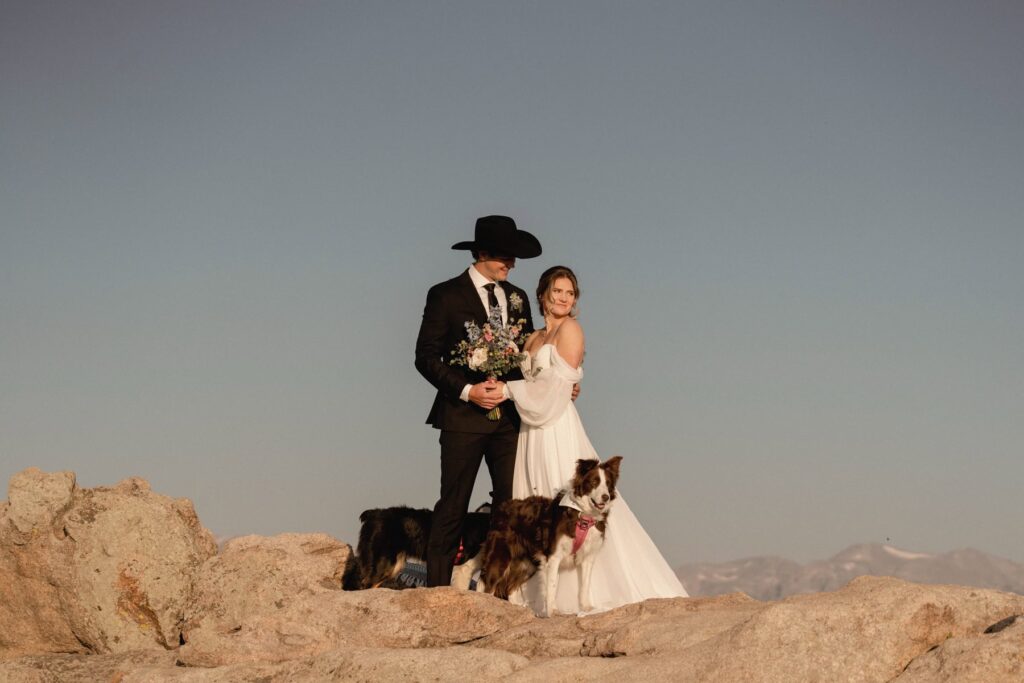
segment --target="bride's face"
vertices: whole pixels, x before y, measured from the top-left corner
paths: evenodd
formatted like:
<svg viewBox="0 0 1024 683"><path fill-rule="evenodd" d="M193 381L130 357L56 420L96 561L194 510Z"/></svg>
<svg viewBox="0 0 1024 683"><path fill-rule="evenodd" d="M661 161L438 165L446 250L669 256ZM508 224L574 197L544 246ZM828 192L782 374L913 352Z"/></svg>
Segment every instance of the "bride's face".
<svg viewBox="0 0 1024 683"><path fill-rule="evenodd" d="M562 277L554 280L548 290L545 303L545 314L560 318L570 315L576 300L576 294L570 279Z"/></svg>

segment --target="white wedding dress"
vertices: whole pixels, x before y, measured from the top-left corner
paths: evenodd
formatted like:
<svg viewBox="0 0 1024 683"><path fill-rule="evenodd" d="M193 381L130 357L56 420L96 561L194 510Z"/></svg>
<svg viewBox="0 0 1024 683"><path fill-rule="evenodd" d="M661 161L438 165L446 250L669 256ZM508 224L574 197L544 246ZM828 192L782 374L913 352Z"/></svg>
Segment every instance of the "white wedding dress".
<svg viewBox="0 0 1024 683"><path fill-rule="evenodd" d="M545 344L523 363L524 380L509 382L507 387L522 420L518 443L513 482L513 497L518 499L534 495L551 497L567 486L575 472L577 459L599 459L584 430L579 415L571 398L573 384L582 379L582 369L575 369L559 356L553 344ZM651 598L687 597L683 586L629 508L620 491L609 512L605 542L596 560L591 581L591 600L595 613ZM580 614L576 569L560 571L556 607L559 613ZM525 585L521 599L539 614L543 610L539 572ZM629 459L625 458L621 480L629 487Z"/></svg>

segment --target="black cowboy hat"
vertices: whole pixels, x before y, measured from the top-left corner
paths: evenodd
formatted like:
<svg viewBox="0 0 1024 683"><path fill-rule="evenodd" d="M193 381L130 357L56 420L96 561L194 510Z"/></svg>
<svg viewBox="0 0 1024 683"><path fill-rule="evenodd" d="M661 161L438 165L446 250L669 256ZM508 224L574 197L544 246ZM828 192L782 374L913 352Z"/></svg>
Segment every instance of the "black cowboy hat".
<svg viewBox="0 0 1024 683"><path fill-rule="evenodd" d="M525 259L539 256L542 252L542 248L538 240L531 233L518 229L513 219L507 216L491 215L477 219L475 227L475 240L460 242L451 247L455 250L485 251L493 255L502 255Z"/></svg>

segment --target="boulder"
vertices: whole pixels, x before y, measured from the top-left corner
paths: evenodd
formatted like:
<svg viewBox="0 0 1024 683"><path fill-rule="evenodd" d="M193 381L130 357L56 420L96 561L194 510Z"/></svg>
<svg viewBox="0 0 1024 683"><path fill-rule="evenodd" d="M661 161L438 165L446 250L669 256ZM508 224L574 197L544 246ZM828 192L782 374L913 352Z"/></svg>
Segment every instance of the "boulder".
<svg viewBox="0 0 1024 683"><path fill-rule="evenodd" d="M179 659L186 665L210 667L230 664L263 662L272 663L313 656L344 647L435 648L468 643L535 619L529 610L486 595L445 587L397 591L386 589L358 591L327 591L317 594L299 594L283 598L271 608L262 608L236 619L190 621L185 645L180 649ZM238 614L239 610L228 606L224 613ZM211 605L203 609L207 615L214 611Z"/></svg>
<svg viewBox="0 0 1024 683"><path fill-rule="evenodd" d="M900 674L912 660L950 637L981 633L987 626L1024 608L1024 596L963 587L915 584L891 578L860 577L837 592L798 596L767 605L746 621L681 653L676 663L678 670L699 679L715 680L804 681L888 681Z"/></svg>
<svg viewBox="0 0 1024 683"><path fill-rule="evenodd" d="M583 617L562 616L530 621L476 641L475 646L505 650L533 658L548 657L611 657L662 654L683 650L750 618L754 613L764 608L764 604L740 593L710 598L692 599L682 598L654 599L621 607L604 613Z"/></svg>
<svg viewBox="0 0 1024 683"><path fill-rule="evenodd" d="M75 473L67 471L47 473L33 467L13 475L9 481L8 494L9 508L6 512L6 517L18 531L27 534L49 532L55 520L70 506L76 486Z"/></svg>
<svg viewBox="0 0 1024 683"><path fill-rule="evenodd" d="M20 574L16 559L0 546L0 662L25 655L50 652L83 653L87 650L77 639L63 610L57 589L44 579Z"/></svg>
<svg viewBox="0 0 1024 683"><path fill-rule="evenodd" d="M0 515L0 578L6 579L3 590L6 598L0 611L0 660L28 653L63 652L108 653L150 648L173 649L179 647L186 603L191 596L197 570L217 550L211 534L201 526L190 501L154 494L144 480L132 478L111 487L77 489L73 472L46 474L31 468L12 477L9 503Z"/></svg>
<svg viewBox="0 0 1024 683"><path fill-rule="evenodd" d="M218 555L208 559L199 570L194 591L188 609L188 630L209 629L226 633L235 631L245 619L264 614L275 614L287 604L302 596L313 596L341 590L341 575L351 552L350 546L326 534L318 533L305 534L289 533L271 537L251 535L228 540Z"/></svg>
<svg viewBox="0 0 1024 683"><path fill-rule="evenodd" d="M991 683L995 681L1024 681L1024 614L1010 618L981 634L950 638L936 648L916 658L899 677L895 679L898 683Z"/></svg>
<svg viewBox="0 0 1024 683"><path fill-rule="evenodd" d="M80 490L64 519L64 529L72 547L72 560L62 593L77 637L96 652L117 652L143 648L157 644L168 649L178 647L186 604L191 596L197 571L204 561L217 552L212 534L201 526L190 500L172 499L152 492L144 480L133 478L122 481L114 487Z"/></svg>
<svg viewBox="0 0 1024 683"><path fill-rule="evenodd" d="M954 586L926 586L888 578L865 577L853 581L840 591L795 597L779 602L767 603L751 617L714 636L682 650L661 656L638 657L627 665L630 676L658 679L669 673L678 680L754 681L769 683L794 681L821 682L880 682L894 679L916 658L952 637L981 633L992 622L1020 610L1024 603L1023 596ZM594 676L595 680L609 680L622 674L613 670L606 675Z"/></svg>
<svg viewBox="0 0 1024 683"><path fill-rule="evenodd" d="M11 476L8 489L10 500L0 503L0 661L35 653L56 652L79 653L87 650L76 638L62 604L60 592L52 579L52 567L65 565L68 555L61 547L62 532L55 536L55 526L71 503L75 487L75 476L72 472L46 473L33 467Z"/></svg>

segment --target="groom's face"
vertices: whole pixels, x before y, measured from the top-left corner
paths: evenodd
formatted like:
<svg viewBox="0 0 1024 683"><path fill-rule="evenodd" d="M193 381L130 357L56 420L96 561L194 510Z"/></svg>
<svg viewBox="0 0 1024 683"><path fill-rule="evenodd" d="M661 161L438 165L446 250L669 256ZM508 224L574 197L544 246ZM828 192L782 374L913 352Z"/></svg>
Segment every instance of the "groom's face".
<svg viewBox="0 0 1024 683"><path fill-rule="evenodd" d="M484 251L480 251L478 260L475 265L479 272L493 281L503 281L507 280L510 270L515 267L515 257L498 254L494 254Z"/></svg>

